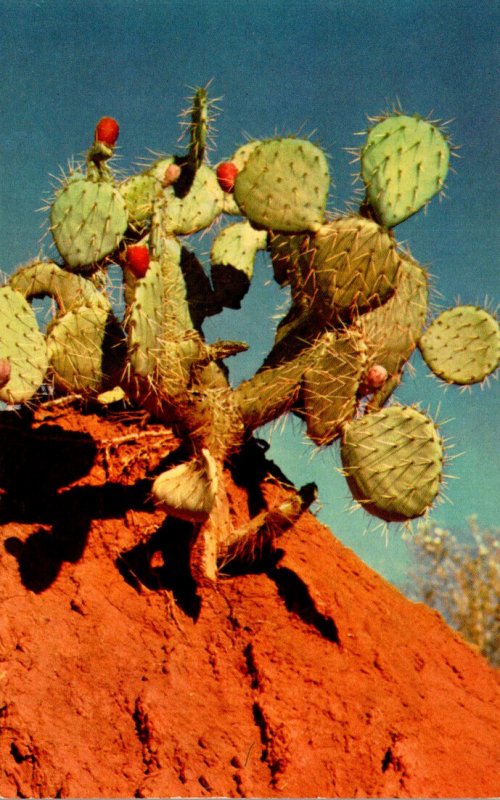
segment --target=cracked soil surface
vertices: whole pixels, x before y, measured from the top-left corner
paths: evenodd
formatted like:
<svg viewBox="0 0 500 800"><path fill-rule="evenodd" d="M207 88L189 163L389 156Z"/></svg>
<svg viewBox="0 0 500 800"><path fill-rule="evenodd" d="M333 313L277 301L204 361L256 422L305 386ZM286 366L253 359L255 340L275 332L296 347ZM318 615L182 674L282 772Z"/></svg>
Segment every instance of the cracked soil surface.
<svg viewBox="0 0 500 800"><path fill-rule="evenodd" d="M179 443L168 429L109 414L100 417L55 408L37 412L31 426L11 412L0 413L0 795L6 797L259 797L447 797L493 796L500 790L500 692L498 674L433 612L406 599L358 559L309 513L277 540L275 550L256 557L252 564L229 564L216 589L196 591L187 568L188 524L168 519L149 504L148 494L154 472ZM261 488L247 476L263 477L263 458L254 454L254 464L226 476L235 522L240 525L266 503L270 505L286 493L276 469Z"/></svg>

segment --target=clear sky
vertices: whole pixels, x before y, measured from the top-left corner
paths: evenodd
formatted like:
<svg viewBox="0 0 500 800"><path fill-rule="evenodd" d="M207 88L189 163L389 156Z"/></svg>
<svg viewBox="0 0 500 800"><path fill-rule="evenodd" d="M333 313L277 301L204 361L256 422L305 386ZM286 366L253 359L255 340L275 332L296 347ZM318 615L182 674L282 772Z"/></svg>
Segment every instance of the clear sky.
<svg viewBox="0 0 500 800"><path fill-rule="evenodd" d="M345 149L361 143L354 133L366 128L366 115L376 115L398 100L404 112L453 121L448 128L461 156L447 182L446 198L397 227L396 234L435 277L441 308L460 300L469 303L498 300L498 243L494 215L498 207L495 100L498 95L497 4L486 0L101 0L0 0L0 100L0 219L2 234L0 268L7 272L37 254L46 215L37 211L50 188L49 178L72 157L85 153L98 118L109 114L120 120L120 167L127 171L150 150L167 154L178 150L179 119L191 87L212 83L212 94L222 97L212 164L227 157L245 138L314 131L314 140L328 152L333 181L330 206L340 208L354 196L353 166ZM465 517L477 513L480 524L499 524L498 383L461 394L454 386L445 391L416 357L416 377L407 376L396 397L406 403L419 402L441 420L449 420L442 431L464 455L449 466L456 478L447 487L449 502L437 506L432 516L441 526L465 527ZM319 519L389 578L400 578L405 561L398 531L389 535L389 547L374 529L364 536L370 518L362 511L348 515L349 495L343 478L337 474L338 461L336 445L313 456L297 421L273 431L271 455L295 483L318 482L321 503ZM270 282L270 266L262 257L242 310L213 319L205 329L208 339L223 336L248 340L252 349L231 362L234 381L253 374L271 345L274 328L261 322L273 318L284 299Z"/></svg>

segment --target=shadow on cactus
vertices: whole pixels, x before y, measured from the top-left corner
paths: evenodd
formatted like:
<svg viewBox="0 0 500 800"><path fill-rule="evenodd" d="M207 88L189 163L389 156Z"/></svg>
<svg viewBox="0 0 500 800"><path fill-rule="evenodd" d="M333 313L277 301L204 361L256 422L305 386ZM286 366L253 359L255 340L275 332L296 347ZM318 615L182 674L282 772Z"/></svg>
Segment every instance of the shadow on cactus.
<svg viewBox="0 0 500 800"><path fill-rule="evenodd" d="M443 442L435 423L418 408L388 403L417 345L429 366L444 381L460 384L482 381L498 367L500 344L499 323L485 310L466 307L446 311L429 325L427 272L396 242L393 227L428 204L444 185L453 148L437 123L395 112L374 121L358 154L366 195L358 211L334 217L325 212L331 179L324 151L308 140L289 137L247 142L213 170L206 158L213 110L206 89L198 89L187 120L190 137L187 152L163 157L134 175L119 180L110 165L119 131L115 119L100 119L84 165L65 178L50 207L50 231L58 254L53 261L40 259L20 268L0 291L3 326L0 335L0 399L9 404L41 403L41 390L81 395L91 404L123 400L173 428L185 443L187 459L158 475L150 487L156 503L166 514L192 523L191 573L198 584L216 581L218 569L253 543L290 526L314 500L315 490L309 484L277 508L264 509L242 530L233 529L223 476L259 427L289 412L303 420L310 439L320 447L339 441L343 470L354 498L370 513L386 521L403 522L426 514L441 489L444 457ZM238 309L251 282L257 252L267 251L277 284L290 288L291 306L277 328L274 345L256 375L232 388L226 360L248 348L244 341L205 341L202 322L225 308ZM125 314L120 320L107 295L105 273L112 263L122 267ZM190 248L190 234L213 228L210 277ZM54 299L57 309L45 333L39 330L30 302L45 295Z"/></svg>

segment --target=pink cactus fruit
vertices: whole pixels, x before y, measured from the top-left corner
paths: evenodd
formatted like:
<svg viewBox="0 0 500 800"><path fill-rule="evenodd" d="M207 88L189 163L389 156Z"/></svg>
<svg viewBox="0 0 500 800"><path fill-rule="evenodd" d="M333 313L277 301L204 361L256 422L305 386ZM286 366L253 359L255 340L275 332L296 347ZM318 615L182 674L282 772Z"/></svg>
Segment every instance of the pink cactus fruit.
<svg viewBox="0 0 500 800"><path fill-rule="evenodd" d="M166 168L163 179L162 184L164 188L165 188L175 183L179 178L181 174L181 167L173 162Z"/></svg>
<svg viewBox="0 0 500 800"><path fill-rule="evenodd" d="M10 379L11 373L11 365L8 359L2 358L0 361L0 388L6 385Z"/></svg>
<svg viewBox="0 0 500 800"><path fill-rule="evenodd" d="M359 392L362 395L370 394L376 391L382 387L388 378L388 373L386 368L382 365L378 364L374 364L369 368L364 377L364 379L360 385Z"/></svg>

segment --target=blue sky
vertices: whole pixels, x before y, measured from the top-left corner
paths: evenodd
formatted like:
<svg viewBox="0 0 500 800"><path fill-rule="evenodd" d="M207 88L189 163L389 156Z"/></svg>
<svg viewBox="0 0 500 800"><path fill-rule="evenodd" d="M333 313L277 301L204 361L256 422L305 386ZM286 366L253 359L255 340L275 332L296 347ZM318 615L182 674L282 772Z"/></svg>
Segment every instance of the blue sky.
<svg viewBox="0 0 500 800"><path fill-rule="evenodd" d="M398 100L405 111L453 121L448 128L461 156L447 182L447 198L397 227L396 233L421 263L427 265L441 294L439 305L483 302L486 296L498 302L498 239L494 222L498 193L494 174L497 132L494 117L499 55L495 52L498 6L489 0L279 0L78 0L0 0L1 35L0 196L1 249L0 268L7 272L37 254L45 217L37 211L50 187L49 176L87 149L97 118L109 114L120 120L120 168L131 171L136 160L151 151L175 153L180 130L178 116L192 87L212 82L212 94L222 97L212 164L227 157L245 138L314 131L314 138L330 155L333 180L331 206L341 208L354 196L353 166L344 148L360 145L354 133L366 128L366 115L376 115ZM407 376L397 396L402 402L419 403L444 422L443 434L455 442L455 452L466 453L449 467L458 480L450 481L446 492L450 502L437 506L432 517L443 526L465 527L465 518L474 512L485 525L498 525L498 383L462 394L453 387L445 391L416 357L416 377ZM369 519L362 511L347 515L349 493L340 475L335 446L313 456L298 422L288 422L283 434L273 431L271 455L298 485L314 479L320 488L320 519L375 567L391 578L401 577L405 553L398 532L389 535L389 544L374 530L365 535ZM284 298L270 282L269 265L260 258L252 288L241 310L214 319L206 328L207 337L227 336L249 340L252 349L231 363L235 382L253 373L272 344L272 319Z"/></svg>

